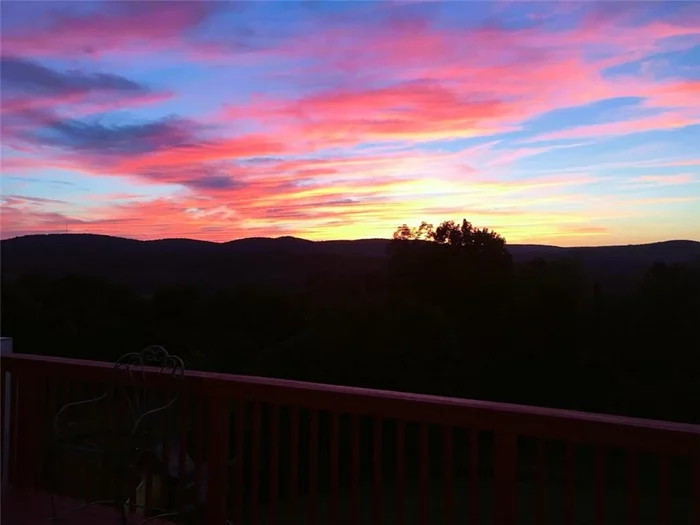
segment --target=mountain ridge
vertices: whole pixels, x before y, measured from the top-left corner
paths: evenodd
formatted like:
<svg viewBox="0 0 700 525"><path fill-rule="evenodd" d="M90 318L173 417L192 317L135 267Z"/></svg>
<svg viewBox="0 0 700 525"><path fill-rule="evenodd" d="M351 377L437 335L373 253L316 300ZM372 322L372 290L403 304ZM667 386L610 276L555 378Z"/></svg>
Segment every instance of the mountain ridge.
<svg viewBox="0 0 700 525"><path fill-rule="evenodd" d="M175 238L151 240L140 240L104 235L70 233L29 235L0 241L3 278L11 278L28 273L41 273L53 276L76 274L96 276L119 281L149 290L159 286L175 284L202 285L207 287L232 286L254 283L280 283L301 284L318 275L331 273L342 275L369 273L386 269L388 239L370 239L314 241L292 237L238 239L221 243L191 239ZM586 271L608 280L625 279L641 273L657 262L673 264L700 261L700 241L672 240L646 244L591 247L561 247L548 245L514 244L506 246L516 263L540 258L545 260L572 259L579 261Z"/></svg>
<svg viewBox="0 0 700 525"><path fill-rule="evenodd" d="M0 239L0 244L17 241L21 239L59 238L106 239L112 239L142 243L160 243L177 241L221 246L257 242L294 242L319 245L324 244L331 244L367 242L388 242L393 239L387 238L332 239L318 241L292 236L268 237L248 237L223 241L214 241L181 237L169 237L154 239L137 239L113 235L86 233L48 233L44 234L29 234L4 239ZM525 243L508 243L507 247L559 249L564 250L619 248L680 244L691 244L700 246L700 242L688 239L667 239L669 240L656 241L648 243L603 245L593 246L589 245L581 246L560 246L547 244Z"/></svg>

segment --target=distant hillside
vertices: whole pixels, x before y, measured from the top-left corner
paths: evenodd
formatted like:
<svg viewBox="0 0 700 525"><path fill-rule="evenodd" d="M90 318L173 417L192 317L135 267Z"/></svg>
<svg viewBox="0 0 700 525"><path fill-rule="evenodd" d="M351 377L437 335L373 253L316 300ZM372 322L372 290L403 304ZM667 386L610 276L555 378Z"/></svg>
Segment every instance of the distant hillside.
<svg viewBox="0 0 700 525"><path fill-rule="evenodd" d="M5 278L31 272L39 272L56 276L74 273L106 277L147 289L166 284L197 284L215 287L257 282L301 283L319 273L357 273L383 269L389 241L385 239L368 239L348 241L310 241L292 237L270 238L251 238L218 243L186 239L170 239L143 241L108 236L84 234L52 234L24 236L0 242L2 273ZM579 260L590 272L610 277L637 274L656 262L674 263L700 260L700 241L667 241L642 245L568 248L540 245L508 245L515 262L537 258L549 259L568 258Z"/></svg>

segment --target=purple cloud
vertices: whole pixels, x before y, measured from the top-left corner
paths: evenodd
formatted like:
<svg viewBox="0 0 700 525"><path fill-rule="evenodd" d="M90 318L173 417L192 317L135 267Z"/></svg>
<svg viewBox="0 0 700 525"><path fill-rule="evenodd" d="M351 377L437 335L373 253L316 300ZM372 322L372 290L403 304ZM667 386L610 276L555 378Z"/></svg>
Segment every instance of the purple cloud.
<svg viewBox="0 0 700 525"><path fill-rule="evenodd" d="M8 56L1 56L0 61L0 72L2 80L3 97L15 94L41 96L55 96L81 94L86 94L93 91L107 91L127 93L146 93L151 91L145 86L121 76L107 73L87 73L75 70L61 72L50 69L37 62L18 57Z"/></svg>

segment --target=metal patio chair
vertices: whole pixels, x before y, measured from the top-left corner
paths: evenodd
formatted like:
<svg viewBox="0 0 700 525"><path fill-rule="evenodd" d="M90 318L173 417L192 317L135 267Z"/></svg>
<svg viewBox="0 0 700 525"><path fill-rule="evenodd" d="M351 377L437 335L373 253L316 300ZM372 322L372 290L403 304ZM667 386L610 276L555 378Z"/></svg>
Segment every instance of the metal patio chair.
<svg viewBox="0 0 700 525"><path fill-rule="evenodd" d="M154 461L153 449L166 438L168 424L178 411L172 409L178 405L185 369L183 361L159 346L148 346L140 352L128 353L119 358L113 368L113 375L105 392L97 397L65 404L55 415L53 425L54 434L50 447L50 462L49 475L52 519L53 523L95 505L105 505L115 509L121 525L133 522L132 510L143 512L142 523L178 516L178 511L150 506L148 501L135 501L139 486L143 484L144 465ZM62 451L84 459L90 457L98 463L97 483L87 489L97 490L99 497L57 516L54 494L59 487L58 458ZM74 462L73 469L80 469Z"/></svg>

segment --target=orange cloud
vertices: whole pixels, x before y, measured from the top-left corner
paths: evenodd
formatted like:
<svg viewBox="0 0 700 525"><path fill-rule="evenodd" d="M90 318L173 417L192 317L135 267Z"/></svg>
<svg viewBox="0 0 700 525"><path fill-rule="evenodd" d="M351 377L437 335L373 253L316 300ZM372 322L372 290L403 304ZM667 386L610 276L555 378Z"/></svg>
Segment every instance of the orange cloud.
<svg viewBox="0 0 700 525"><path fill-rule="evenodd" d="M113 140L94 141L101 133L73 133L72 140L40 145L44 159L7 159L2 168L19 171L61 167L98 177L129 177L134 184L177 184L172 198L109 203L95 199L90 204L7 201L2 214L12 231L44 230L68 222L85 231L142 236L192 236L217 240L254 235L292 234L317 238L387 236L396 223L466 216L477 223L498 229L512 241L611 236L615 229L598 223L644 215L644 206L662 201L630 201L620 210L615 204L624 194L601 200L589 187L600 180L594 167L527 179L516 171L518 160L595 142L598 138L653 130L676 129L700 123L697 80L656 80L646 70L638 74L611 74L607 69L661 50L680 49L700 33L697 21L679 20L630 25L630 11L604 6L587 18L578 27L550 30L541 25L514 30L496 26L448 29L418 18L387 15L387 22L366 30L355 24L323 24L263 54L275 67L270 79L291 87L224 107L210 118L168 126L149 123L125 130L109 128ZM527 132L532 119L558 109L585 105L619 97L639 97L641 116L542 133L514 147L506 132ZM121 32L108 32L101 52L119 52L122 45L132 53L145 34L153 37L155 48L183 49L182 33L196 26L209 8L181 7L159 27L143 29L154 13L146 7L142 21ZM76 53L78 43L96 42L103 29L122 28L137 9L115 19L101 18L81 33L77 25L62 19L48 25L54 38L75 30L74 41L56 41L55 55ZM46 35L12 35L8 42L17 53L52 54ZM651 186L664 183L683 184L691 181L684 174L669 176L643 175L636 182ZM498 134L498 140L450 151L452 139L478 138ZM575 138L587 140L561 146L527 146L527 142ZM46 108L48 100L16 99L17 109ZM80 117L85 100L75 97L62 101ZM646 167L650 161L628 160L622 167ZM207 123L220 135L207 134ZM230 59L243 60L234 52Z"/></svg>
<svg viewBox="0 0 700 525"><path fill-rule="evenodd" d="M112 171L122 173L132 173L155 168L188 165L213 161L275 155L288 152L288 148L280 142L263 135L248 135L233 138L177 147L166 150L136 156L120 160L113 165Z"/></svg>
<svg viewBox="0 0 700 525"><path fill-rule="evenodd" d="M292 141L305 143L317 148L341 145L352 145L367 141L388 140L426 141L485 135L516 128L506 125L502 122L515 112L516 107L501 100L484 96L477 98L461 96L447 87L434 82L420 81L403 83L384 88L351 90L343 92L330 92L311 96L287 103L271 100L259 101L253 108L229 107L227 111L232 118L247 114L264 121L276 122L278 131Z"/></svg>
<svg viewBox="0 0 700 525"><path fill-rule="evenodd" d="M117 227L122 234L136 237L180 236L187 235L214 240L225 240L236 236L290 234L320 238L350 238L360 236L387 236L398 216L413 220L431 220L435 222L456 214L466 215L476 221L489 226L497 223L502 230L518 238L522 224L532 229L547 225L587 224L586 214L538 211L533 208L582 198L570 194L570 187L585 185L593 180L582 177L550 177L532 181L492 182L476 180L470 181L451 181L434 178L416 179L385 177L381 179L349 178L334 184L313 183L297 184L270 183L266 180L247 184L222 194L183 194L177 197L147 201L142 198L117 204L98 201L78 217L72 213L73 206L69 204L39 209L16 202L5 202L6 215L2 219L10 225L10 230L45 231L53 227L60 232L67 223L72 230L106 234ZM519 196L522 192L540 191L537 195ZM542 190L551 194L542 197Z"/></svg>

